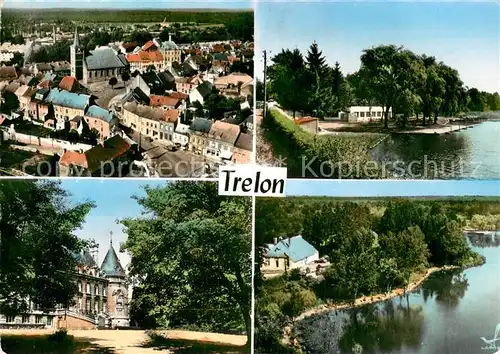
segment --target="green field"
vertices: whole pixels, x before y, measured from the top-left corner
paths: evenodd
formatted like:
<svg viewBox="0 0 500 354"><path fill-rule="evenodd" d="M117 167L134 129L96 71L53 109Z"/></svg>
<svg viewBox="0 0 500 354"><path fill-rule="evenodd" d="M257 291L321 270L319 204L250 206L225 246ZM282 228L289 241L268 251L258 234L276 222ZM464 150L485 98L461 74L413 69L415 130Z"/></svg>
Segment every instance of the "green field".
<svg viewBox="0 0 500 354"><path fill-rule="evenodd" d="M22 9L6 9L3 13L3 20L8 22L12 20L22 20L48 23L60 21L65 22L69 21L74 22L101 23L162 23L165 18L167 22L191 22L199 24L224 24L240 20L253 19L253 9L236 11L215 9L170 10L166 11L162 10L127 10L105 9L100 10L76 9L32 9L28 10Z"/></svg>

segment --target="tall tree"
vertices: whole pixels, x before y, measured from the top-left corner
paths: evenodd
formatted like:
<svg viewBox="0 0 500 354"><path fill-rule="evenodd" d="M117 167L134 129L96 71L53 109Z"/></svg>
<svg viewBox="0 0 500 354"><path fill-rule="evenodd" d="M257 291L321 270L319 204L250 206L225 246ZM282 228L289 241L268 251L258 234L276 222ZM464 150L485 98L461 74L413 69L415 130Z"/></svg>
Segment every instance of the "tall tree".
<svg viewBox="0 0 500 354"><path fill-rule="evenodd" d="M283 108L292 110L294 119L297 111L304 110L308 107L311 88L310 82L306 66L302 55L298 49L292 51L288 50L284 50L272 59L274 64L269 68L270 87L277 101Z"/></svg>
<svg viewBox="0 0 500 354"><path fill-rule="evenodd" d="M140 284L132 301L133 305L146 304L147 308L142 311L154 318L159 325L175 325L198 324L217 330L228 329L227 326L240 327L235 322L243 325L249 339L251 334L250 311L251 283L251 263L250 259L251 243L251 204L248 198L230 198L219 196L216 183L172 182L165 187L145 188L146 196L135 200L146 212L143 217L121 220L129 237L123 247L131 253L130 274L138 279ZM235 315L235 311L239 311L240 321ZM228 318L233 318L228 325Z"/></svg>
<svg viewBox="0 0 500 354"><path fill-rule="evenodd" d="M4 180L0 184L0 313L17 315L27 309L27 300L30 300L44 310L52 309L58 304L69 306L78 289L69 272L77 266L74 254L80 252L85 244L75 236L74 230L82 226L85 217L92 207L92 203L70 204L67 199L68 195L58 182L46 182L11 180Z"/></svg>
<svg viewBox="0 0 500 354"><path fill-rule="evenodd" d="M309 69L314 76L318 75L322 76L327 68L326 60L319 48L315 40L311 45L308 51L306 59L307 64Z"/></svg>

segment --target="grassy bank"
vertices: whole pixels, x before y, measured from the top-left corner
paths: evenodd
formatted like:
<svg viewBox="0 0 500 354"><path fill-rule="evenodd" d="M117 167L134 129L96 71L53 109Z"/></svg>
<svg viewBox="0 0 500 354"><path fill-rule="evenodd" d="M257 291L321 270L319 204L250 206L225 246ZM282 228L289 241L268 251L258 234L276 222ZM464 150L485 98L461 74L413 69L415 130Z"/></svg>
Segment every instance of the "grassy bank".
<svg viewBox="0 0 500 354"><path fill-rule="evenodd" d="M323 135L319 136L302 129L276 109L271 109L267 120L263 121L263 126L266 130L265 136L272 144L275 156L287 157L288 177L306 177L343 178L378 178L380 170L377 164L371 160L370 149L382 138L384 134L357 134ZM304 166L310 166L306 170Z"/></svg>

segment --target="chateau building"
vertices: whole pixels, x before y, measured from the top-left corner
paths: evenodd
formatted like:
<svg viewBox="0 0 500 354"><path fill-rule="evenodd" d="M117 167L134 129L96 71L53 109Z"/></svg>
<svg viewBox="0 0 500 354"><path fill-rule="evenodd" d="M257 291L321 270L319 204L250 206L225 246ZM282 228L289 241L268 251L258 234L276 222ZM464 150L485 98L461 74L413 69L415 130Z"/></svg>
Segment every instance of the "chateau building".
<svg viewBox="0 0 500 354"><path fill-rule="evenodd" d="M48 312L43 312L29 300L29 312L15 316L7 316L0 314L0 325L12 325L20 327L30 327L80 329L93 329L99 327L129 327L129 296L127 276L111 243L101 266L97 266L97 255L95 251L85 250L79 254L73 254L78 262L78 268L73 272L67 274L74 278L79 290L73 303L68 309L60 305L55 310Z"/></svg>

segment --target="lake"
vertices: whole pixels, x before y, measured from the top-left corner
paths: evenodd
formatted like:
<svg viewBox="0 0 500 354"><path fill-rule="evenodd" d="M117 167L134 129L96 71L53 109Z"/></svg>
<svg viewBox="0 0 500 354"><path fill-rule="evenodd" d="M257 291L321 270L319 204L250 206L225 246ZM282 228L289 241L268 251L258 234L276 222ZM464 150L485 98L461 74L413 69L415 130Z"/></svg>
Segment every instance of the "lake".
<svg viewBox="0 0 500 354"><path fill-rule="evenodd" d="M472 248L486 257L486 264L465 270L447 271L432 274L420 288L406 296L402 296L391 300L346 311L332 311L307 318L296 324L299 340L307 353L374 354L493 354L500 350L500 333L496 335L499 341L493 342L497 325L500 332L500 236L491 234L481 236L472 234L466 236ZM364 350L355 352L352 348L360 345Z"/></svg>
<svg viewBox="0 0 500 354"><path fill-rule="evenodd" d="M372 156L375 161L388 164L387 170L390 177L421 179L435 178L444 179L500 179L500 120L482 122L462 131L443 135L407 134L393 134L372 150Z"/></svg>

